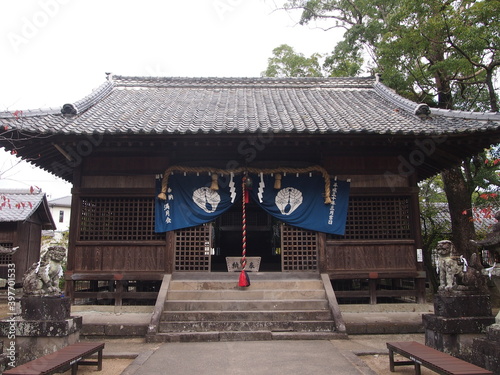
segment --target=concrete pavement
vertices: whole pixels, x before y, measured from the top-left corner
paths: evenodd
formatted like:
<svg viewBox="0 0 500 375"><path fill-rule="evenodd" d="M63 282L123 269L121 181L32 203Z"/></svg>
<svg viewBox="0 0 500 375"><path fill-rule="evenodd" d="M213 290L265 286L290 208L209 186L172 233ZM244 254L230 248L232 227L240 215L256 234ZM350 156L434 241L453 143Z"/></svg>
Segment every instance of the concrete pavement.
<svg viewBox="0 0 500 375"><path fill-rule="evenodd" d="M349 359L328 340L302 341L260 341L193 343L164 343L147 358L140 358L132 363L123 374L129 375L164 374L174 375L197 374L209 375L213 374L252 375L268 374L279 375L300 375L323 374L349 375L374 374L360 359L353 357Z"/></svg>
<svg viewBox="0 0 500 375"><path fill-rule="evenodd" d="M84 326L82 332L90 333L83 339L104 341L105 343L104 358L133 358L132 362L121 375L163 374L176 375L194 374L207 375L215 374L286 375L334 374L339 375L356 374L375 375L359 355L377 354L387 355L386 341L412 341L424 342L421 314L432 313L432 305L392 305L364 307L359 305L351 307L344 307L343 316L349 335L347 340L296 340L197 342L187 343L146 343L142 333L149 322L150 313L141 312L129 313L119 313L88 311L73 312L77 315L82 315ZM138 333L135 337L131 335L124 337L124 333Z"/></svg>
<svg viewBox="0 0 500 375"><path fill-rule="evenodd" d="M352 335L346 340L311 340L289 341L262 341L187 343L145 343L143 338L127 338L105 339L104 358L133 358L132 362L121 375L167 374L172 375L198 374L203 375L217 374L286 375L335 374L353 374L376 375L362 359L362 355L382 355L382 361L386 360L387 349L385 344L389 341L413 341L424 342L424 334L393 334L389 335Z"/></svg>

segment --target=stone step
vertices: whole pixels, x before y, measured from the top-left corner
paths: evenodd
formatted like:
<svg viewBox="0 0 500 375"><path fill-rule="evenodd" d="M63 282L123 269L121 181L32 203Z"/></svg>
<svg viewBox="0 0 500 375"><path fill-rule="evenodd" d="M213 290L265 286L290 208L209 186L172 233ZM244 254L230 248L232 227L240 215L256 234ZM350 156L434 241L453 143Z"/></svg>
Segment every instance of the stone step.
<svg viewBox="0 0 500 375"><path fill-rule="evenodd" d="M332 319L332 315L330 310L286 310L264 311L212 311L207 310L203 311L164 311L162 315L162 321L239 321L243 319L249 321L257 321L262 320L273 321L320 320L324 321Z"/></svg>
<svg viewBox="0 0 500 375"><path fill-rule="evenodd" d="M236 311L265 311L288 310L326 310L329 308L327 299L296 299L292 300L166 300L164 310L167 311L194 311L205 310Z"/></svg>
<svg viewBox="0 0 500 375"><path fill-rule="evenodd" d="M348 339L348 334L344 333L332 331L330 332L271 332L271 336L273 340L331 340Z"/></svg>
<svg viewBox="0 0 500 375"><path fill-rule="evenodd" d="M250 273L251 286L244 288L238 286L238 273L219 273L206 275L195 273L174 273L170 281L161 318L156 335L148 335L148 341L153 342L233 341L258 340L317 339L342 339L344 334L335 332L335 325L323 281L318 273Z"/></svg>
<svg viewBox="0 0 500 375"><path fill-rule="evenodd" d="M346 333L332 332L273 332L267 331L227 331L223 332L219 331L205 332L180 332L160 333L146 337L146 342L206 342L229 341L254 341L277 340L325 340L348 339Z"/></svg>
<svg viewBox="0 0 500 375"><path fill-rule="evenodd" d="M307 299L322 299L327 297L324 289L302 289L298 290L276 289L272 290L264 289L232 290L224 290L220 289L218 290L170 290L167 294L167 300L264 300Z"/></svg>
<svg viewBox="0 0 500 375"><path fill-rule="evenodd" d="M251 280L251 285L248 287L238 287L238 279L234 280L210 280L206 281L198 280L172 280L170 284L169 290L209 290L213 291L218 290L233 290L237 291L266 290L286 289L287 290L308 290L315 289L320 290L324 288L321 280Z"/></svg>
<svg viewBox="0 0 500 375"><path fill-rule="evenodd" d="M279 281L302 280L300 281L309 280L321 280L320 275L316 272L310 271L312 272L248 272L251 281ZM214 280L223 281L232 281L237 283L240 272L175 272L172 276L172 281L216 281Z"/></svg>
<svg viewBox="0 0 500 375"><path fill-rule="evenodd" d="M164 342L216 342L220 341L219 332L177 332L161 333L159 332L153 335L146 335L146 342L150 343L153 342L163 343Z"/></svg>
<svg viewBox="0 0 500 375"><path fill-rule="evenodd" d="M243 320L239 321L193 321L160 322L159 333L176 332L202 332L221 331L225 332L230 331L254 331L305 332L330 332L334 330L334 325L333 321L248 321Z"/></svg>

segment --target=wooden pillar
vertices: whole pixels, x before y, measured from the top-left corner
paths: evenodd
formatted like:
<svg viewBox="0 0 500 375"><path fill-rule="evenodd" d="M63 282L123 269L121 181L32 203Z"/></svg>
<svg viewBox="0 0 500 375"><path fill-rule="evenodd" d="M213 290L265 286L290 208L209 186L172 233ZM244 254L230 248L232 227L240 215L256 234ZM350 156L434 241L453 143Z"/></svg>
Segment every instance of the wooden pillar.
<svg viewBox="0 0 500 375"><path fill-rule="evenodd" d="M377 279L369 279L369 288L370 304L372 305L377 304L377 297L376 293L377 285Z"/></svg>
<svg viewBox="0 0 500 375"><path fill-rule="evenodd" d="M421 229L420 216L419 195L419 191L417 184L416 176L412 175L410 183L411 183L413 187L410 201L412 216L412 231L415 242L415 257L420 248L423 253L423 246ZM424 262L417 259L417 271L420 273L421 277L415 279L416 297L418 303L425 303L425 297L426 293L425 289L426 279Z"/></svg>
<svg viewBox="0 0 500 375"><path fill-rule="evenodd" d="M115 306L117 306L121 307L123 303L124 285L124 284L123 280L116 280L115 298Z"/></svg>
<svg viewBox="0 0 500 375"><path fill-rule="evenodd" d="M167 274L172 274L175 269L175 232L173 231L168 231L170 232L166 232L166 238L165 255L166 253L165 260L165 270Z"/></svg>
<svg viewBox="0 0 500 375"><path fill-rule="evenodd" d="M80 222L81 206L79 190L81 183L81 165L75 169L73 175L73 183L71 205L71 209L68 242L67 269L71 274L75 269L75 249L80 226ZM66 296L71 298L74 302L73 292L74 294L74 281L69 278L66 278L65 291Z"/></svg>
<svg viewBox="0 0 500 375"><path fill-rule="evenodd" d="M318 231L317 235L318 241L317 245L318 249L318 254L319 272L322 273L327 273L327 266L326 261L327 263L326 248L326 234Z"/></svg>

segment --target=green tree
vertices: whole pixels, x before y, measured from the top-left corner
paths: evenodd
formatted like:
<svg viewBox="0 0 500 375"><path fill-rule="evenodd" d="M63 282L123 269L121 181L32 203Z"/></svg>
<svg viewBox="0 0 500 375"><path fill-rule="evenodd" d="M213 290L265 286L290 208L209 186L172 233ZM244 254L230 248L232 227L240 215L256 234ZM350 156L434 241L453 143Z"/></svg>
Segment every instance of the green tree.
<svg viewBox="0 0 500 375"><path fill-rule="evenodd" d="M340 41L331 54L322 55L318 53L313 54L309 57L297 52L290 46L285 44L281 45L273 50L273 56L268 59L268 64L267 68L261 75L268 77L320 77L325 76L338 77L355 76L360 74L363 61L360 50L351 48L345 41Z"/></svg>
<svg viewBox="0 0 500 375"><path fill-rule="evenodd" d="M323 76L320 61L321 55L316 53L307 58L301 53L297 53L290 45L283 44L273 50L273 57L268 59L268 65L267 70L261 74L268 77L319 77Z"/></svg>
<svg viewBox="0 0 500 375"><path fill-rule="evenodd" d="M474 219L477 239L483 239L491 229L486 223L494 217L495 213L500 207L500 175L500 163L498 146L479 154L468 160L463 162L463 172L467 185L468 192L472 197L472 206L466 209ZM451 226L450 215L446 195L444 191L444 184L441 175L437 175L419 183L420 216L422 227L423 248L425 253L424 261L428 274L428 279L436 292L438 284L437 277L432 260L433 251L438 241L448 239L451 234ZM464 217L464 211L460 214Z"/></svg>
<svg viewBox="0 0 500 375"><path fill-rule="evenodd" d="M334 50L331 54L326 56L323 66L324 71L326 71L328 76L333 77L352 77L357 76L362 73L363 58L360 48L351 46L347 41L343 40L336 45Z"/></svg>
<svg viewBox="0 0 500 375"><path fill-rule="evenodd" d="M344 48L351 47L350 51L364 51L365 60L370 60L375 72L381 73L385 83L405 97L443 109L466 109L487 108L494 111L498 110L498 95L494 87L494 78L500 62L498 54L500 22L500 0L429 0L424 2L413 0L377 0L368 2L364 0L289 0L284 7L288 9L300 9L302 13L300 24L306 24L313 20L329 20L333 28L344 28ZM473 180L466 173L474 159L463 163L442 173L443 187L447 197L452 225L452 239L460 252L468 257L475 249L468 240L475 238L475 233L471 207L473 190L469 187Z"/></svg>
<svg viewBox="0 0 500 375"><path fill-rule="evenodd" d="M500 0L461 0L457 1L429 0L424 2L413 0L378 0L368 2L364 0L289 0L285 5L285 9L300 9L302 12L300 24L306 24L314 20L329 20L332 28L344 28L344 53L349 46L351 51L365 51L365 60L369 60L376 72L382 73L386 84L411 99L432 104L440 108L454 108L453 98L459 93L469 103L485 98L474 95L468 95L467 91L487 91L489 109L498 111L498 96L493 85L496 70L500 62L498 54L500 21Z"/></svg>
<svg viewBox="0 0 500 375"><path fill-rule="evenodd" d="M437 272L433 260L433 251L436 247L438 241L447 239L451 233L451 223L448 210L446 198L443 187L443 183L441 176L437 175L424 181L419 184L420 192L419 196L420 210L420 218L422 229L422 233L424 257L424 262L428 279L434 291L437 291L439 285Z"/></svg>

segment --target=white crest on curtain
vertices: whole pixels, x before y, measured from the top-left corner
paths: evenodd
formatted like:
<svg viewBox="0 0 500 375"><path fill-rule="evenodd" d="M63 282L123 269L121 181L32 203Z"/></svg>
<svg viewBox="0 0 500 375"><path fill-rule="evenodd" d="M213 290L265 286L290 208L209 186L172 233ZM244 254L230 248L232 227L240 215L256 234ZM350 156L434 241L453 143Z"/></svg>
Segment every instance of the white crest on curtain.
<svg viewBox="0 0 500 375"><path fill-rule="evenodd" d="M302 192L292 187L288 187L280 190L277 194L275 199L275 203L278 208L283 215L289 215L293 213L302 203L303 199Z"/></svg>
<svg viewBox="0 0 500 375"><path fill-rule="evenodd" d="M221 200L220 195L216 191L212 190L208 187L201 187L193 192L193 196L192 198L194 203L203 210L208 213L212 213L215 212Z"/></svg>

